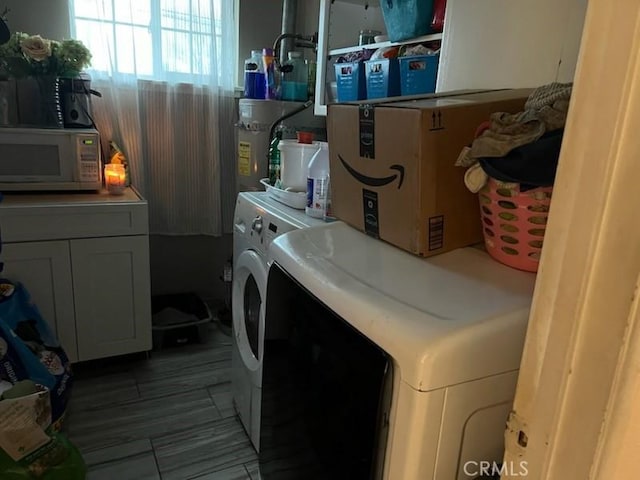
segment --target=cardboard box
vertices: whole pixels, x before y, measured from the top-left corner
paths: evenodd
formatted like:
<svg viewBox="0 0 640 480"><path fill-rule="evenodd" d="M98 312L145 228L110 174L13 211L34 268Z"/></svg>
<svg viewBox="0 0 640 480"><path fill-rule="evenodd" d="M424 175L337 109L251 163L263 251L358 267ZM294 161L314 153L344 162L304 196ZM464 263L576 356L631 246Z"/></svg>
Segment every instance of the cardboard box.
<svg viewBox="0 0 640 480"><path fill-rule="evenodd" d="M418 255L431 256L482 241L481 223L477 196L468 191L462 180L466 169L454 164L463 147L471 143L480 124L488 119L491 113L500 111L512 113L522 111L531 89L476 92L456 92L411 100L399 99L389 102L329 105L328 116L332 206L333 216L371 235Z"/></svg>

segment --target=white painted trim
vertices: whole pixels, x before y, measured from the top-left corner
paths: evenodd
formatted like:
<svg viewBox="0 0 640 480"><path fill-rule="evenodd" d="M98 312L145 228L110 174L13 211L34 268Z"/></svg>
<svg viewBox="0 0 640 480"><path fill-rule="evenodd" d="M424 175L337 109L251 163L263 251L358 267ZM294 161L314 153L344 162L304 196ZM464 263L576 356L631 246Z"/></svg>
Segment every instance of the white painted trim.
<svg viewBox="0 0 640 480"><path fill-rule="evenodd" d="M592 478L612 479L633 478L637 475L637 454L640 449L640 411L637 407L640 403L640 335L640 276L636 285L634 304L628 320L629 326L622 350L618 371L615 378L602 436L594 461L592 469Z"/></svg>
<svg viewBox="0 0 640 480"><path fill-rule="evenodd" d="M627 404L621 400L631 387L623 387L620 379L634 378L636 387L639 381L628 370L633 349L624 350L629 320L632 311L640 265L640 224L637 220L640 194L637 183L640 178L640 145L638 138L640 121L640 3L630 0L615 2L591 0L587 14L575 84L554 192L549 221L512 416L506 436L506 462L528 462L529 478L551 480L599 478L635 478L628 475L614 475L601 469L614 463L619 466L632 461L611 450L619 439L615 435L629 412L610 408ZM524 434L527 438L526 448L517 441Z"/></svg>

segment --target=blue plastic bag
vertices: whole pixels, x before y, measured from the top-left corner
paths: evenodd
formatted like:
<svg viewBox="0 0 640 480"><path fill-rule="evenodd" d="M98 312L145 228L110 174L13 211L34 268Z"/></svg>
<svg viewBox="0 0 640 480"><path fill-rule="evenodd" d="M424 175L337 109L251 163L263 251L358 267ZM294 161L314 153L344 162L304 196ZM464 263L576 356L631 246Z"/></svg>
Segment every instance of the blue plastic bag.
<svg viewBox="0 0 640 480"><path fill-rule="evenodd" d="M52 412L52 421L55 429L61 423L69 400L72 381L72 376L68 357L48 325L41 316L36 306L31 303L29 294L23 285L0 278L0 381L14 384L18 381L27 379L46 387L50 390Z"/></svg>
<svg viewBox="0 0 640 480"><path fill-rule="evenodd" d="M401 41L413 38L430 33L433 10L433 0L380 0L384 21L390 41Z"/></svg>

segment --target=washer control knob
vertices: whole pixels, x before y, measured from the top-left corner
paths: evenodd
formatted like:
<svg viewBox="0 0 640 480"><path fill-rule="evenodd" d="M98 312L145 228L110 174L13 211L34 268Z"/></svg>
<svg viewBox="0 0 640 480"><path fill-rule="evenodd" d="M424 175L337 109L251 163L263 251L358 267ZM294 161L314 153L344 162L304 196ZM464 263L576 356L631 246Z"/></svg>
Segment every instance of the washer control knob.
<svg viewBox="0 0 640 480"><path fill-rule="evenodd" d="M252 231L257 232L255 233L259 234L262 232L263 226L263 220L261 216L258 216L253 219L252 224Z"/></svg>

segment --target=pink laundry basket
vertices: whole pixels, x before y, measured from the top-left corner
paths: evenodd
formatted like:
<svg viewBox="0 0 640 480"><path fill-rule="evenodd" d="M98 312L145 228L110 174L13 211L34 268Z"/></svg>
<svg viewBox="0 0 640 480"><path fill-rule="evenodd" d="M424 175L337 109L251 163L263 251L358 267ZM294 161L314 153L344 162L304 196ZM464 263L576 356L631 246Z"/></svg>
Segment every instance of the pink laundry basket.
<svg viewBox="0 0 640 480"><path fill-rule="evenodd" d="M481 214L485 243L488 253L496 260L511 267L530 272L536 272L538 268L546 227L549 208L552 192L552 187L540 187L524 192L520 192L520 185L516 183L503 183L491 178L479 193Z"/></svg>

